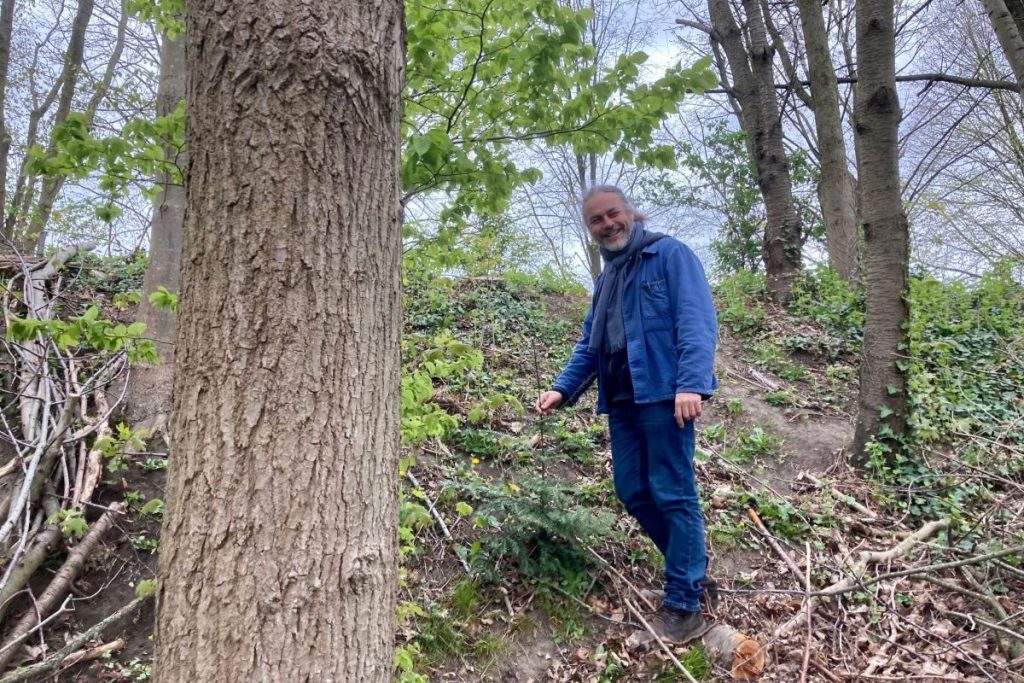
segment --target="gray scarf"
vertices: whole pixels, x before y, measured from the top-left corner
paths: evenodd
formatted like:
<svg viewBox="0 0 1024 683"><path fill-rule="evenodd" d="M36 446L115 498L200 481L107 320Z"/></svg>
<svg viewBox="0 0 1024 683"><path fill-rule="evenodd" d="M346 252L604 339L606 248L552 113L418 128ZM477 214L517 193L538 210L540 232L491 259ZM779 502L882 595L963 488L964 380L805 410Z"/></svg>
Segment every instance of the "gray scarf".
<svg viewBox="0 0 1024 683"><path fill-rule="evenodd" d="M622 300L625 284L625 279L642 249L664 237L664 234L647 231L642 223L635 223L633 231L625 247L621 250L613 252L601 248L601 253L605 261L602 286L597 300L594 305L594 311L589 348L592 353L613 353L625 348L626 343L622 311Z"/></svg>

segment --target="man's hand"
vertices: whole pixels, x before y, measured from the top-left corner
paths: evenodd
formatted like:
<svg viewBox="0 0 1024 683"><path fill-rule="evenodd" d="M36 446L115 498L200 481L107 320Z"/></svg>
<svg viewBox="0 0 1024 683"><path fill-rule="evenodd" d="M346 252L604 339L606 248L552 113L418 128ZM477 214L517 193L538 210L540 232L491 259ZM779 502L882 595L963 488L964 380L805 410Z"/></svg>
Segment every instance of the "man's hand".
<svg viewBox="0 0 1024 683"><path fill-rule="evenodd" d="M564 398L560 392L552 390L548 390L541 394L536 401L535 407L538 413L545 415L554 411L563 402Z"/></svg>
<svg viewBox="0 0 1024 683"><path fill-rule="evenodd" d="M693 393L677 393L675 397L675 418L678 426L682 428L687 420L691 420L701 416L701 395Z"/></svg>

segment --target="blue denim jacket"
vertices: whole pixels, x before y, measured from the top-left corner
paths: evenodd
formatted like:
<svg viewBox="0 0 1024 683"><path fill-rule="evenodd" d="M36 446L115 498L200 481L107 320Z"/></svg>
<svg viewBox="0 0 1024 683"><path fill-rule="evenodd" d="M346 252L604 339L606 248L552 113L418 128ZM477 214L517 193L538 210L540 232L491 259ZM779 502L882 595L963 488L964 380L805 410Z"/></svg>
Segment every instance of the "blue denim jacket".
<svg viewBox="0 0 1024 683"><path fill-rule="evenodd" d="M622 306L630 374L636 403L650 403L674 399L676 393L686 392L710 396L718 385L713 370L717 333L717 320L709 286L701 262L688 247L670 236L652 243L641 251L640 258L626 278ZM552 388L564 395L563 405L573 405L594 381L598 380L598 413L608 413L608 400L604 389L603 364L589 346L594 309L604 279L603 272L596 282L592 302L583 325L583 336L575 347L570 361Z"/></svg>

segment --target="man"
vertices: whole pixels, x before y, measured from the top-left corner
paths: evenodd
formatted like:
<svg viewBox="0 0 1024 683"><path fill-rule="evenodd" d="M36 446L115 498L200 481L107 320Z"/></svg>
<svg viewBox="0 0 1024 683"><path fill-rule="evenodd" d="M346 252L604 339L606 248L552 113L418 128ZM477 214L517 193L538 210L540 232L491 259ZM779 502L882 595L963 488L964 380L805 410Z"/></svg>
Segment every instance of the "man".
<svg viewBox="0 0 1024 683"><path fill-rule="evenodd" d="M713 371L717 329L716 314L702 265L690 249L673 238L646 230L639 215L619 187L603 185L592 187L583 198L583 217L590 233L599 246L606 265L596 283L591 306L584 321L582 338L576 345L571 359L551 390L540 395L535 406L542 415L575 402L594 380L598 380L598 412L609 414L615 491L627 510L635 518L665 557L665 600L651 624L662 637L679 645L701 636L708 628L699 611L707 564L703 519L697 492L693 463L695 444L694 419L701 415L702 399L711 396L717 384Z"/></svg>

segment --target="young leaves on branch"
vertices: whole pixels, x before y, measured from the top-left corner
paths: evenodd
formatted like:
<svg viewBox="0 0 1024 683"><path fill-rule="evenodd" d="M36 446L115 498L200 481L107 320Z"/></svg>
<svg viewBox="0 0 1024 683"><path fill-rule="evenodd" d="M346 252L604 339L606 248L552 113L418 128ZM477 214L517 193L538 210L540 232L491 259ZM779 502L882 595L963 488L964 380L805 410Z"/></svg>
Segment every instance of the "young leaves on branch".
<svg viewBox="0 0 1024 683"><path fill-rule="evenodd" d="M444 218L456 222L470 213L493 214L502 211L515 187L538 180L538 169L518 167L511 145L536 141L571 146L575 153L614 153L617 159L661 167L674 165L673 150L654 143L654 133L689 90L700 91L716 84L707 58L688 68L674 66L653 83L643 82L641 68L648 56L641 52L622 55L609 67L598 66L594 47L585 41L584 30L592 12L572 10L553 0L532 0L526 3L498 0L445 0L439 3L413 0L407 4L408 54L402 181L407 198L422 192L443 191L451 198Z"/></svg>

